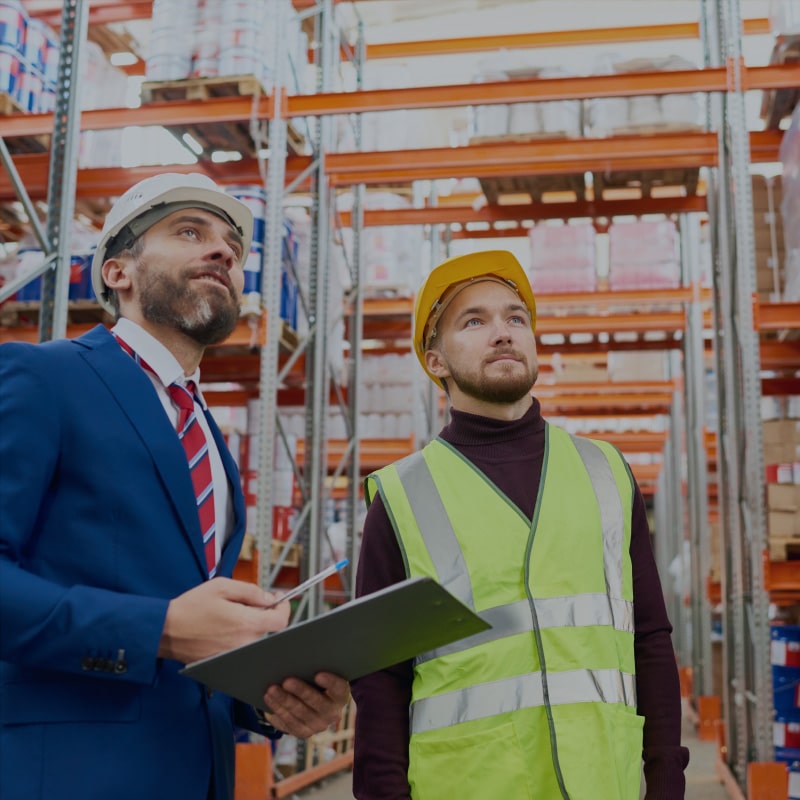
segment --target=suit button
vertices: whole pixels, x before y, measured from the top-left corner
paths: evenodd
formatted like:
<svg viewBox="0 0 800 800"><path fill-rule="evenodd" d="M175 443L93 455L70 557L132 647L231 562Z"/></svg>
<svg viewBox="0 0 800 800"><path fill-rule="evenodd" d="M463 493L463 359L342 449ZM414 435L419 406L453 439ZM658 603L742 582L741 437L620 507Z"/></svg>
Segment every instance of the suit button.
<svg viewBox="0 0 800 800"><path fill-rule="evenodd" d="M82 658L81 662L81 666L82 670L86 671L90 671L94 669L95 665L95 660L89 656Z"/></svg>

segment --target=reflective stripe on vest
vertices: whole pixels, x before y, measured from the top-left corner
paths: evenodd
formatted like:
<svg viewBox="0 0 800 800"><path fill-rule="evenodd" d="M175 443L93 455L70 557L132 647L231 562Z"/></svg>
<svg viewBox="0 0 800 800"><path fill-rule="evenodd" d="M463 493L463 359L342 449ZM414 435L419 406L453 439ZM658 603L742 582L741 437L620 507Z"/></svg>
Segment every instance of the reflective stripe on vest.
<svg viewBox="0 0 800 800"><path fill-rule="evenodd" d="M545 705L541 673L538 671L485 684L474 685L458 691L424 698L416 701L413 708L412 735L521 709ZM548 673L548 703L552 706L577 703L603 702L632 705L635 677L615 670L576 670L566 672Z"/></svg>
<svg viewBox="0 0 800 800"><path fill-rule="evenodd" d="M555 628L563 625L562 621L565 616L569 618L566 624L574 627L606 625L627 633L634 633L632 603L621 599L609 599L605 594L590 593L566 598L538 598L534 600L538 622L540 629ZM423 654L415 659L418 663L509 636L531 632L533 628L533 619L527 599L481 611L480 616L491 625L490 629Z"/></svg>
<svg viewBox="0 0 800 800"><path fill-rule="evenodd" d="M425 537L426 544L442 585L452 594L470 608L474 609L473 595L465 560L451 523L422 452L418 451L398 463L397 470L399 478L408 498L415 517L437 533L437 537Z"/></svg>

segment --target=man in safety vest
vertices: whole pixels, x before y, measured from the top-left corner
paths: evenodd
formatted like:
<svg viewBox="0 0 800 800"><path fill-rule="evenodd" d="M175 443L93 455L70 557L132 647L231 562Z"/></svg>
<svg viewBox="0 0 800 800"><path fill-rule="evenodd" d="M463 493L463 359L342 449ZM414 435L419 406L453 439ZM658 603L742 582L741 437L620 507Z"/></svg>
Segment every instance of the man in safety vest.
<svg viewBox="0 0 800 800"><path fill-rule="evenodd" d="M535 300L525 272L510 251L487 251L451 258L432 270L416 297L413 347L426 373L448 393L452 421L422 450L367 477L367 513L357 576L359 596L411 577L430 576L491 623L492 629L353 682L356 710L354 794L360 800L639 800L643 764L648 800L682 800L689 752L680 745L681 713L678 675L662 591L652 551L643 498L622 455L608 443L573 436L544 420L531 389L538 375Z"/></svg>

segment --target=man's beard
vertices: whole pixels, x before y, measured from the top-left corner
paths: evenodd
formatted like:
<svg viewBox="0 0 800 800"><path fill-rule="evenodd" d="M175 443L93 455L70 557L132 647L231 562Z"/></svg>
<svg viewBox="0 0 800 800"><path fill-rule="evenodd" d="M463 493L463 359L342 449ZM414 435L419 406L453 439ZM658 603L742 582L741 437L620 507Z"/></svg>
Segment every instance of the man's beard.
<svg viewBox="0 0 800 800"><path fill-rule="evenodd" d="M494 404L512 404L517 402L530 392L538 376L538 363L531 368L525 363L526 369L521 373L517 370L501 377L488 377L483 373L474 373L469 374L455 370L449 364L450 378L462 393L476 400Z"/></svg>
<svg viewBox="0 0 800 800"><path fill-rule="evenodd" d="M235 328L240 316L240 304L234 293L229 290L229 303L215 296L209 299L208 292L199 292L191 285L191 281L178 276L163 274L156 277L151 276L146 264L140 261L139 265L143 278L140 288L140 299L142 314L150 322L175 328L203 346L215 344L225 340Z"/></svg>

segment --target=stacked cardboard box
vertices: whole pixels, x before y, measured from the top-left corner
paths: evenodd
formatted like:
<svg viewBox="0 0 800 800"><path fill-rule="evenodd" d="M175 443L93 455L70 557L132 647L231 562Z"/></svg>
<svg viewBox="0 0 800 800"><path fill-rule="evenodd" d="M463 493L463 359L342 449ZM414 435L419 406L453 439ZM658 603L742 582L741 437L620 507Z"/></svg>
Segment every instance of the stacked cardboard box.
<svg viewBox="0 0 800 800"><path fill-rule="evenodd" d="M766 494L767 522L772 558L780 558L782 545L786 548L794 540L795 544L800 544L800 419L778 419L763 421L763 436L764 458L767 479Z"/></svg>
<svg viewBox="0 0 800 800"><path fill-rule="evenodd" d="M591 224L563 224L543 222L536 225L529 231L529 241L531 250L530 267L528 272L534 291L540 293L577 292L590 292L595 290L597 283L596 260L596 232Z"/></svg>
<svg viewBox="0 0 800 800"><path fill-rule="evenodd" d="M785 254L784 229L781 208L783 197L781 176L769 178L761 175L752 175L752 184L756 271L756 288L760 302L780 301L784 285L784 270Z"/></svg>

